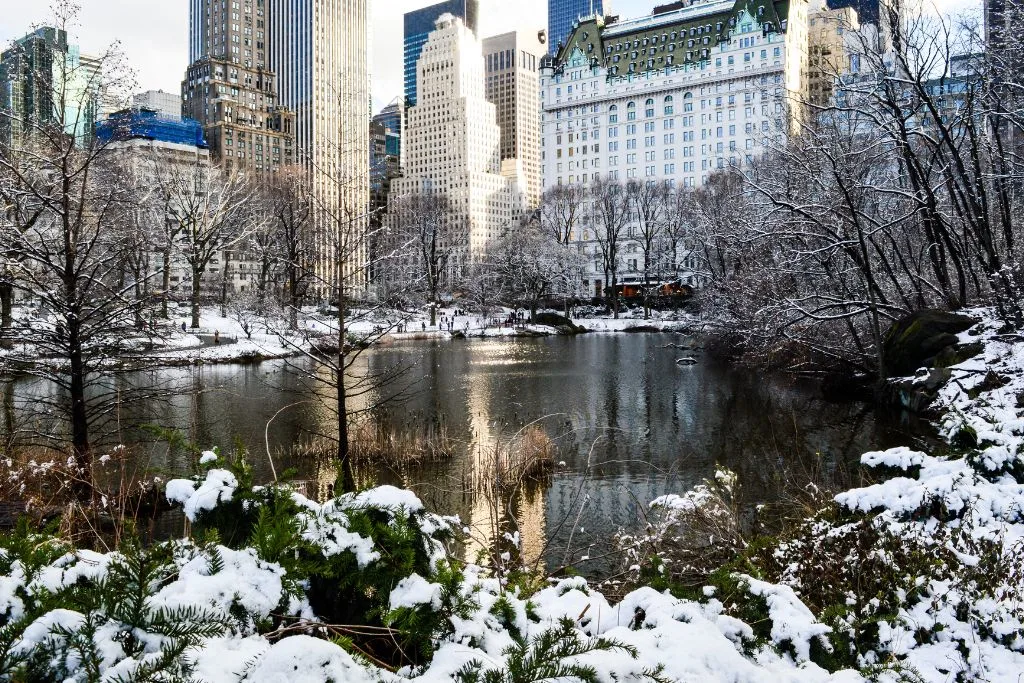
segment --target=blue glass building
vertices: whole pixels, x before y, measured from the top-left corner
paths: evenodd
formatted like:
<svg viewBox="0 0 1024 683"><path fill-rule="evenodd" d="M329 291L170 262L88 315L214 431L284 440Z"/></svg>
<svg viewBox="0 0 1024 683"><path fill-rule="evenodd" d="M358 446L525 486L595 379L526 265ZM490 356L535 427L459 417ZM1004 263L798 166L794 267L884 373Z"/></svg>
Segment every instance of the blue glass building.
<svg viewBox="0 0 1024 683"><path fill-rule="evenodd" d="M549 51L554 54L560 44L565 42L575 23L579 18L591 16L596 14L603 15L610 10L610 0L548 0L548 39Z"/></svg>
<svg viewBox="0 0 1024 683"><path fill-rule="evenodd" d="M436 20L442 15L448 13L460 18L476 34L478 24L479 0L448 0L404 15L404 93L407 105L414 105L416 101L417 89L416 65L429 35L435 28Z"/></svg>

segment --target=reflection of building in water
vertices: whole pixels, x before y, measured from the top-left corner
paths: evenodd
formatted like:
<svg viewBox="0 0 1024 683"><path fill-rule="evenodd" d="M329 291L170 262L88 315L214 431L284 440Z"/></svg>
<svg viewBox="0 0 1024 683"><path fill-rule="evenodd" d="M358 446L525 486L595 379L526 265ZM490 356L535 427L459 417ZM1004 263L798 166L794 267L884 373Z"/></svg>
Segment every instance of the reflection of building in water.
<svg viewBox="0 0 1024 683"><path fill-rule="evenodd" d="M497 417L492 402L502 397L502 392L492 385L493 364L486 362L472 364L465 378L467 406L472 434L470 465L475 490L471 492L472 501L467 520L463 520L470 529L471 538L467 546L466 558L473 561L480 552L489 553L505 547L504 533L518 530L520 534L522 558L528 565L537 560L546 542L544 498L541 493L529 496L520 488L516 490L520 497L510 506L500 483L508 481L507 474L517 453L519 434L502 428L501 418ZM492 359L504 356L508 352L503 345L481 349L481 355L488 354ZM510 508L515 510L516 520L509 519L508 512Z"/></svg>

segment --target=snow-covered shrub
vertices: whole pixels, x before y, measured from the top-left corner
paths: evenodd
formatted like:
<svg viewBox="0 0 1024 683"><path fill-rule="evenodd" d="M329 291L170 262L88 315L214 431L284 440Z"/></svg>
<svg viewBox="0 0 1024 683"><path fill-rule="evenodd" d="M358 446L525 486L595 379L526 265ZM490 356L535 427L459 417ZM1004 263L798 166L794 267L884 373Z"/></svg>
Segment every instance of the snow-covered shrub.
<svg viewBox="0 0 1024 683"><path fill-rule="evenodd" d="M191 667L186 653L207 639L224 634L231 628L232 614L227 602L217 605L205 602L209 594L191 583L187 600L176 601L161 590L176 574L182 583L173 555L181 559L196 553L196 548L165 543L147 551L127 542L118 553L99 554L87 551L69 551L62 543L46 535L23 530L3 538L4 599L7 608L0 620L0 680L33 681L71 680L75 681L122 680L186 680ZM236 574L230 579L240 591Z"/></svg>
<svg viewBox="0 0 1024 683"><path fill-rule="evenodd" d="M461 593L461 573L446 551L446 545L453 537L453 520L428 513L415 495L389 486L354 494L347 494L319 505L282 486L253 486L249 466L240 459L224 470L214 466L192 480L175 480L168 483L168 497L180 503L192 522L194 536L218 541L235 550L250 549L262 560L284 567L284 591L295 599L307 599L315 618L328 624L362 624L390 632L388 638L355 636L355 645L377 659L415 665L429 660L436 640L450 630L449 616L467 613L472 607L472 597ZM426 577L437 590L432 599L417 602L409 598L394 600L395 590L413 576Z"/></svg>
<svg viewBox="0 0 1024 683"><path fill-rule="evenodd" d="M672 494L659 497L650 503L646 526L642 534L620 534L616 541L627 565L627 587L651 585L664 589L675 583L696 584L734 558L748 545L741 523L737 497L738 480L736 474L728 469L718 468L713 479L707 480L681 495Z"/></svg>

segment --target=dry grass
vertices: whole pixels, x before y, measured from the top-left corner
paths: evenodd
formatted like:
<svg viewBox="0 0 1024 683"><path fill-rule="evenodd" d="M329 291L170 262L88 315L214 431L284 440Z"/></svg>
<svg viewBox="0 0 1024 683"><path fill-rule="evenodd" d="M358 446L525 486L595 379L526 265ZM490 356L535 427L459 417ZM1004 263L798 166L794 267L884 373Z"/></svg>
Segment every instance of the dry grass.
<svg viewBox="0 0 1024 683"><path fill-rule="evenodd" d="M356 427L350 435L350 452L355 461L368 464L397 465L413 466L421 464L444 461L453 457L457 445L444 422L424 422L419 424L407 425L400 428L375 422L363 422Z"/></svg>
<svg viewBox="0 0 1024 683"><path fill-rule="evenodd" d="M95 455L90 472L76 466L74 459L62 451L38 446L10 450L0 465L0 500L3 504L0 522L3 526L13 525L18 517L26 517L40 525L58 519L61 534L79 547L91 547L104 550L116 549L125 537L139 533L141 526L151 523L166 503L160 493L162 481L149 470L147 459L141 454L122 446L113 447L109 452ZM79 492L84 489L93 491L89 500L79 500Z"/></svg>

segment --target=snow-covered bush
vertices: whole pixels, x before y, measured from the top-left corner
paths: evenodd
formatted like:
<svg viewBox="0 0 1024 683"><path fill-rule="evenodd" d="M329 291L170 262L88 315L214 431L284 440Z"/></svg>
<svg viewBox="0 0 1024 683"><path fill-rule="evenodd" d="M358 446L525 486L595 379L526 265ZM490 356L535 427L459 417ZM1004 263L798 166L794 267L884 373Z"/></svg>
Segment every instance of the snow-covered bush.
<svg viewBox="0 0 1024 683"><path fill-rule="evenodd" d="M460 533L454 520L429 514L413 493L385 486L317 504L283 487L254 487L244 465L204 454L199 476L168 482L167 497L181 506L192 526L191 538L141 547L128 543L111 553L76 550L58 538L24 527L0 540L0 681L297 681L529 681L556 678L568 681L774 680L779 674L792 681L828 681L828 673L801 658L807 642L793 640L794 633L812 637L822 629L795 598L773 602L786 588L755 584L769 615L784 614L788 625L782 636L796 657L773 645L756 646L752 627L723 613L723 604L712 600L700 605L643 587L613 606L581 579L510 582L450 558L445 545ZM692 643L693 650L679 651L678 643Z"/></svg>

